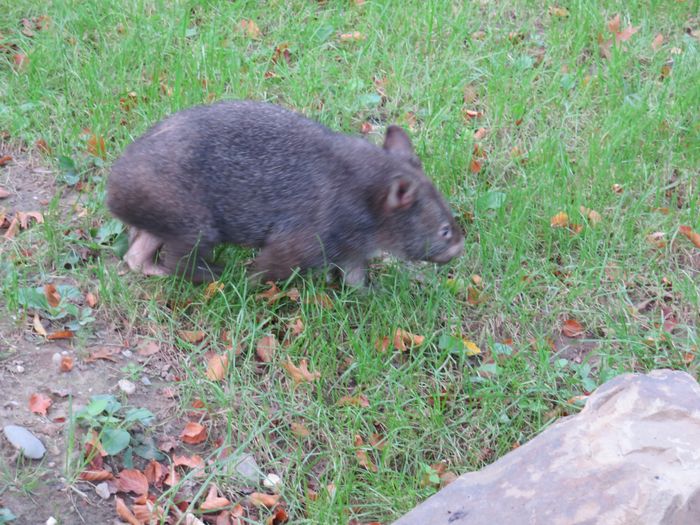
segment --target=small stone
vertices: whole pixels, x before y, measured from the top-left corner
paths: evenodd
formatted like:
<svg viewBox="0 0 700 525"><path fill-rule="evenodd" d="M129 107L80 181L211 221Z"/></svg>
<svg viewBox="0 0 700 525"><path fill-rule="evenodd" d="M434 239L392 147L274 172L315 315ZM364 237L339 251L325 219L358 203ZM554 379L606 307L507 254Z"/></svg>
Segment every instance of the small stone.
<svg viewBox="0 0 700 525"><path fill-rule="evenodd" d="M3 428L4 435L13 446L21 451L25 457L32 459L41 459L47 451L42 442L28 430L23 427L15 425L8 425Z"/></svg>
<svg viewBox="0 0 700 525"><path fill-rule="evenodd" d="M57 520L52 516L46 520L45 525L57 525Z"/></svg>
<svg viewBox="0 0 700 525"><path fill-rule="evenodd" d="M246 481L250 483L258 483L260 480L260 469L252 454L243 454L240 458L236 458L231 462L234 466L236 473L242 477Z"/></svg>
<svg viewBox="0 0 700 525"><path fill-rule="evenodd" d="M118 382L118 386L120 390L122 390L125 394L129 395L133 394L136 390L136 385L132 382L128 380L124 379L123 379Z"/></svg>
<svg viewBox="0 0 700 525"><path fill-rule="evenodd" d="M16 372L18 373L22 373L26 370L25 369L22 365L17 365L16 368Z"/></svg>
<svg viewBox="0 0 700 525"><path fill-rule="evenodd" d="M62 358L61 353L57 352L52 355L52 363L56 366L60 366L61 360Z"/></svg>
<svg viewBox="0 0 700 525"><path fill-rule="evenodd" d="M126 349L121 352L123 356L129 358L133 356L133 355L132 351Z"/></svg>
<svg viewBox="0 0 700 525"><path fill-rule="evenodd" d="M140 380L142 384L143 384L146 386L150 386L151 384L151 383L150 379L146 376L141 376Z"/></svg>
<svg viewBox="0 0 700 525"><path fill-rule="evenodd" d="M104 482L102 482L95 486L95 493L103 499L109 499L110 495L110 492L108 483L103 481Z"/></svg>
<svg viewBox="0 0 700 525"><path fill-rule="evenodd" d="M268 473L263 480L263 484L266 488L273 489L278 489L281 484L281 479L278 475L273 473Z"/></svg>

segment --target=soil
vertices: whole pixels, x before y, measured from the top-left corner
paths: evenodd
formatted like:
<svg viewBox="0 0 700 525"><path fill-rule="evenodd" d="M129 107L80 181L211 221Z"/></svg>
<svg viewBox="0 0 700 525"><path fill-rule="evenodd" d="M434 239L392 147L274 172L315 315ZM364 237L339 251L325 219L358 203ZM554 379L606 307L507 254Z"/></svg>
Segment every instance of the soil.
<svg viewBox="0 0 700 525"><path fill-rule="evenodd" d="M33 330L31 318L22 317L25 313L9 311L0 295L0 384L0 427L11 424L23 426L41 440L47 450L43 460L31 460L21 457L0 431L0 508L7 508L16 516L11 525L42 524L52 517L60 524L111 524L117 520L113 497L104 500L96 494L93 484L81 481L68 483L66 459L75 460L85 434L80 428L72 439L71 413L88 403L91 396L97 394L114 394L125 406L146 408L156 416L156 422L161 423L175 411L177 401L159 394L164 383L157 379L168 370L163 356L142 357L133 349L127 348L110 320L103 317L92 324L87 340L48 341ZM0 214L18 211L45 211L57 190L52 170L46 167L40 152L0 143L0 156L9 155L14 159L0 169L0 186L11 193L10 197L0 200ZM142 367L151 384L147 386L135 378L136 391L127 397L117 386L118 381L129 377L124 369L131 362ZM53 401L45 417L29 411L29 399L34 392L46 395ZM92 362L85 362L92 351L103 346L115 349L114 362L100 359ZM60 211L68 212L79 193L71 190L64 193L59 204ZM61 373L54 354L67 355L73 358L74 366L70 371Z"/></svg>

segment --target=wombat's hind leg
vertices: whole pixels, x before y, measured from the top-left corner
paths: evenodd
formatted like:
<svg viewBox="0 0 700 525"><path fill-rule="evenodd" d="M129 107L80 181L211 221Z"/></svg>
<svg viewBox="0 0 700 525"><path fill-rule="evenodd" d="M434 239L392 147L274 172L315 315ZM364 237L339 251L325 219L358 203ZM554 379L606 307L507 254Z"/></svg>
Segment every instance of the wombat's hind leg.
<svg viewBox="0 0 700 525"><path fill-rule="evenodd" d="M166 275L165 269L159 267L154 261L156 253L163 243L163 240L150 233L138 228L131 228L129 234L129 248L124 256L124 260L132 271L140 272L146 275Z"/></svg>
<svg viewBox="0 0 700 525"><path fill-rule="evenodd" d="M185 239L166 241L159 255L159 265L166 270L168 274L176 274L197 283L209 282L218 279L224 269L219 266L210 264L205 260L211 256L215 243L203 241L195 242Z"/></svg>

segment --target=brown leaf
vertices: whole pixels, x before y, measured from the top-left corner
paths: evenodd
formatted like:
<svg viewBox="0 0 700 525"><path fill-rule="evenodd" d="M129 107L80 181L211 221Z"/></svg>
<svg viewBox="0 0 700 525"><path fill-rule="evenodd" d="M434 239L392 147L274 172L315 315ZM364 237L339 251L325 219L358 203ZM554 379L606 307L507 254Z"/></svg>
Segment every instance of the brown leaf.
<svg viewBox="0 0 700 525"><path fill-rule="evenodd" d="M205 301L212 300L213 296L220 292L224 289L224 284L218 281L213 281L207 285L205 290L204 297Z"/></svg>
<svg viewBox="0 0 700 525"><path fill-rule="evenodd" d="M381 435L378 433L373 433L369 436L368 440L371 446L379 450L383 450L386 447L387 443L386 437Z"/></svg>
<svg viewBox="0 0 700 525"><path fill-rule="evenodd" d="M373 126L368 122L363 122L360 128L360 132L364 135L366 135L373 131Z"/></svg>
<svg viewBox="0 0 700 525"><path fill-rule="evenodd" d="M215 355L211 357L208 361L206 374L208 379L215 381L220 381L225 377L229 362L228 355L224 354L222 355Z"/></svg>
<svg viewBox="0 0 700 525"><path fill-rule="evenodd" d="M368 408L370 404L367 397L362 395L351 396L347 395L340 398L337 403L338 406L354 406Z"/></svg>
<svg viewBox="0 0 700 525"><path fill-rule="evenodd" d="M143 525L143 523L138 520L127 506L125 502L119 497L115 497L116 511L119 517L130 525Z"/></svg>
<svg viewBox="0 0 700 525"><path fill-rule="evenodd" d="M177 485L180 481L180 475L176 472L174 464L171 463L168 469L168 473L166 477L163 482L166 485L171 487Z"/></svg>
<svg viewBox="0 0 700 525"><path fill-rule="evenodd" d="M146 357L156 354L160 351L160 346L157 342L153 341L149 341L144 344L139 345L137 352L138 355Z"/></svg>
<svg viewBox="0 0 700 525"><path fill-rule="evenodd" d="M690 240L696 247L700 248L700 234L694 231L691 227L686 225L679 226L679 232Z"/></svg>
<svg viewBox="0 0 700 525"><path fill-rule="evenodd" d="M597 211L587 208L583 206L580 206L580 211L582 215L588 219L594 227L602 221L602 217Z"/></svg>
<svg viewBox="0 0 700 525"><path fill-rule="evenodd" d="M265 363L270 363L272 360L279 346L279 344L275 336L271 335L266 335L261 338L258 342L256 346L256 354L261 361Z"/></svg>
<svg viewBox="0 0 700 525"><path fill-rule="evenodd" d="M133 513L141 524L162 523L163 513L163 508L153 504L150 500L146 500L142 503L133 505Z"/></svg>
<svg viewBox="0 0 700 525"><path fill-rule="evenodd" d="M46 337L47 340L57 340L70 339L74 337L74 333L70 330L61 330L63 331L58 331L50 333Z"/></svg>
<svg viewBox="0 0 700 525"><path fill-rule="evenodd" d="M474 103L478 97L478 93L477 92L476 87L471 84L467 84L463 89L463 100L466 105L470 105Z"/></svg>
<svg viewBox="0 0 700 525"><path fill-rule="evenodd" d="M288 515L283 506L278 506L273 510L273 514L266 519L266 525L282 525L288 521Z"/></svg>
<svg viewBox="0 0 700 525"><path fill-rule="evenodd" d="M119 474L117 478L117 489L121 492L131 492L140 495L148 493L148 481L145 475L141 471L134 469L123 469Z"/></svg>
<svg viewBox="0 0 700 525"><path fill-rule="evenodd" d="M47 333L37 313L34 316L33 323L33 327L36 332L40 335L46 338L47 334Z"/></svg>
<svg viewBox="0 0 700 525"><path fill-rule="evenodd" d="M550 219L550 226L554 228L560 227L564 227L568 226L569 222L568 215L564 212L559 212Z"/></svg>
<svg viewBox="0 0 700 525"><path fill-rule="evenodd" d="M477 160L473 157L470 162L470 169L471 173L476 174L480 172L482 168L482 163Z"/></svg>
<svg viewBox="0 0 700 525"><path fill-rule="evenodd" d="M474 136L475 140L480 140L484 138L488 133L488 129L482 127L480 128L479 128L475 131Z"/></svg>
<svg viewBox="0 0 700 525"><path fill-rule="evenodd" d="M248 501L252 504L259 507L262 506L269 508L271 508L278 504L279 500L281 496L278 494L273 495L262 493L256 492L252 492L248 497Z"/></svg>
<svg viewBox="0 0 700 525"><path fill-rule="evenodd" d="M288 44L284 43L276 47L272 57L272 63L277 64L280 58L284 58L285 62L289 65L291 64L291 54L288 48Z"/></svg>
<svg viewBox="0 0 700 525"><path fill-rule="evenodd" d="M192 344L197 344L203 341L206 336L205 332L200 330L179 330L177 333L179 337L188 342Z"/></svg>
<svg viewBox="0 0 700 525"><path fill-rule="evenodd" d="M20 228L20 224L18 219L15 215L11 221L9 225L7 230L3 236L6 239L10 239L14 238L17 233L19 232Z"/></svg>
<svg viewBox="0 0 700 525"><path fill-rule="evenodd" d="M13 161L13 157L10 155L2 155L4 156L0 156L0 167L4 166ZM4 198L10 195L7 191L0 188L0 198Z"/></svg>
<svg viewBox="0 0 700 525"><path fill-rule="evenodd" d="M59 367L60 371L65 373L71 371L74 365L74 362L73 357L65 355L64 354L61 358Z"/></svg>
<svg viewBox="0 0 700 525"><path fill-rule="evenodd" d="M657 51L663 44L664 39L663 35L659 33L659 34L656 35L651 44L652 50Z"/></svg>
<svg viewBox="0 0 700 525"><path fill-rule="evenodd" d="M365 36L361 33L357 31L352 31L354 32L344 33L340 34L340 40L344 42L353 41L357 41L364 40Z"/></svg>
<svg viewBox="0 0 700 525"><path fill-rule="evenodd" d="M198 469L203 470L205 467L205 463L202 457L198 455L193 455L189 456L183 455L174 455L172 459L175 466L185 466L195 470Z"/></svg>
<svg viewBox="0 0 700 525"><path fill-rule="evenodd" d="M105 142L103 137L99 135L91 134L88 139L87 146L88 153L95 157L106 158L106 151Z"/></svg>
<svg viewBox="0 0 700 525"><path fill-rule="evenodd" d="M628 41L631 37L633 35L638 32L641 26L635 27L629 26L620 32L615 34L616 41L617 43L624 42Z"/></svg>
<svg viewBox="0 0 700 525"><path fill-rule="evenodd" d="M580 338L585 334L585 330L581 323L573 319L567 319L563 324L562 328L562 332L566 337L575 338Z"/></svg>
<svg viewBox="0 0 700 525"><path fill-rule="evenodd" d="M191 444L197 444L201 443L207 439L207 432L206 427L198 423L194 422L188 422L182 432L180 436L181 440L186 443Z"/></svg>
<svg viewBox="0 0 700 525"><path fill-rule="evenodd" d="M646 240L651 244L660 250L666 246L665 236L665 232L659 232L654 232L646 236Z"/></svg>
<svg viewBox="0 0 700 525"><path fill-rule="evenodd" d="M311 434L310 430L302 424L297 422L292 422L290 425L291 432L296 436L300 438L308 438Z"/></svg>
<svg viewBox="0 0 700 525"><path fill-rule="evenodd" d="M59 305L61 297L56 288L55 284L46 284L43 288L45 296L47 299L48 304L52 307L56 307Z"/></svg>
<svg viewBox="0 0 700 525"><path fill-rule="evenodd" d="M97 295L91 292L87 292L85 296L85 302L90 308L94 308L97 305L98 301Z"/></svg>
<svg viewBox="0 0 700 525"><path fill-rule="evenodd" d="M79 478L86 481L96 482L108 480L114 478L113 474L106 470L102 469L98 470L91 470L86 470L80 473Z"/></svg>
<svg viewBox="0 0 700 525"><path fill-rule="evenodd" d="M568 10L566 8L554 6L550 6L549 10L549 14L556 17L565 18L569 16L570 14Z"/></svg>
<svg viewBox="0 0 700 525"><path fill-rule="evenodd" d="M19 220L21 228L26 230L29 226L29 219L32 218L38 223L40 224L44 222L44 218L42 213L37 211L33 211L25 212L17 211L15 217Z"/></svg>
<svg viewBox="0 0 700 525"><path fill-rule="evenodd" d="M13 57L13 61L15 68L19 71L25 70L29 63L29 58L24 54L20 53L16 53Z"/></svg>
<svg viewBox="0 0 700 525"><path fill-rule="evenodd" d="M208 493L205 500L200 507L200 510L205 512L210 511L219 510L232 504L228 499L218 496L218 490L215 484L211 483Z"/></svg>
<svg viewBox="0 0 700 525"><path fill-rule="evenodd" d="M320 372L309 372L308 367L307 360L303 358L300 362L299 367L295 366L289 358L286 362L282 363L282 367L288 372L296 384L303 382L312 382L320 378L321 376Z"/></svg>
<svg viewBox="0 0 700 525"><path fill-rule="evenodd" d="M624 190L624 188L619 184L616 183L612 185L612 191L617 194L621 194Z"/></svg>
<svg viewBox="0 0 700 525"><path fill-rule="evenodd" d="M48 408L52 405L52 400L47 396L43 394L39 393L34 393L30 396L29 403L29 407L31 412L41 415L46 416Z"/></svg>
<svg viewBox="0 0 700 525"><path fill-rule="evenodd" d="M304 323L300 318L296 318L295 320L287 324L287 329L291 331L294 336L299 336L304 330Z"/></svg>
<svg viewBox="0 0 700 525"><path fill-rule="evenodd" d="M356 456L358 460L359 464L368 470L376 473L378 470L377 466L369 459L369 457L365 451L358 448L355 452ZM354 439L354 443L356 447L361 447L365 445L360 435L356 435Z"/></svg>
<svg viewBox="0 0 700 525"><path fill-rule="evenodd" d="M608 21L608 26L609 30L613 33L618 33L620 28L620 15L616 13L615 17Z"/></svg>
<svg viewBox="0 0 700 525"><path fill-rule="evenodd" d="M395 348L401 351L405 351L412 347L419 346L424 342L425 337L420 335L413 334L407 331L401 329L397 329L394 335L393 342Z"/></svg>
<svg viewBox="0 0 700 525"><path fill-rule="evenodd" d="M51 154L52 151L44 139L40 138L35 143L35 147L40 151L43 153L47 154Z"/></svg>
<svg viewBox="0 0 700 525"><path fill-rule="evenodd" d="M240 26L243 31L247 34L247 36L253 39L259 39L262 35L261 31L255 22L252 20L245 19L240 22Z"/></svg>
<svg viewBox="0 0 700 525"><path fill-rule="evenodd" d="M468 120L471 119L481 118L483 115L483 113L477 110L465 109L463 112L464 117Z"/></svg>
<svg viewBox="0 0 700 525"><path fill-rule="evenodd" d="M99 359L108 360L113 362L117 362L117 359L113 355L119 353L119 349L115 347L107 347L105 346L93 351L92 351L88 357L84 359L84 363L90 363L94 362Z"/></svg>
<svg viewBox="0 0 700 525"><path fill-rule="evenodd" d="M165 466L155 460L151 460L144 470L144 474L148 482L153 485L157 487L161 486L164 479L167 475L167 470Z"/></svg>

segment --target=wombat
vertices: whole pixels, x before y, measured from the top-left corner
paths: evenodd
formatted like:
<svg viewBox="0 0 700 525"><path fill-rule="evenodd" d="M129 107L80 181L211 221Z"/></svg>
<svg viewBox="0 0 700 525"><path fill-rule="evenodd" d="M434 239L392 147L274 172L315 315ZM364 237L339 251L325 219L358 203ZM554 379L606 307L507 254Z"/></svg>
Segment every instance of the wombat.
<svg viewBox="0 0 700 525"><path fill-rule="evenodd" d="M130 246L125 256L128 266L147 275L179 274L201 283L217 278L222 269L206 263L216 245L230 243L261 249L252 266L254 282L289 278L295 269L334 268L341 271L346 284L364 286L368 260L385 250L401 258L445 263L462 253L464 236L439 192L425 175L407 134L399 126L388 126L382 148L360 138L337 133L301 115L272 104L252 101L225 101L208 105L191 107L165 118L128 146L112 168L107 185L107 208L130 227Z"/></svg>

